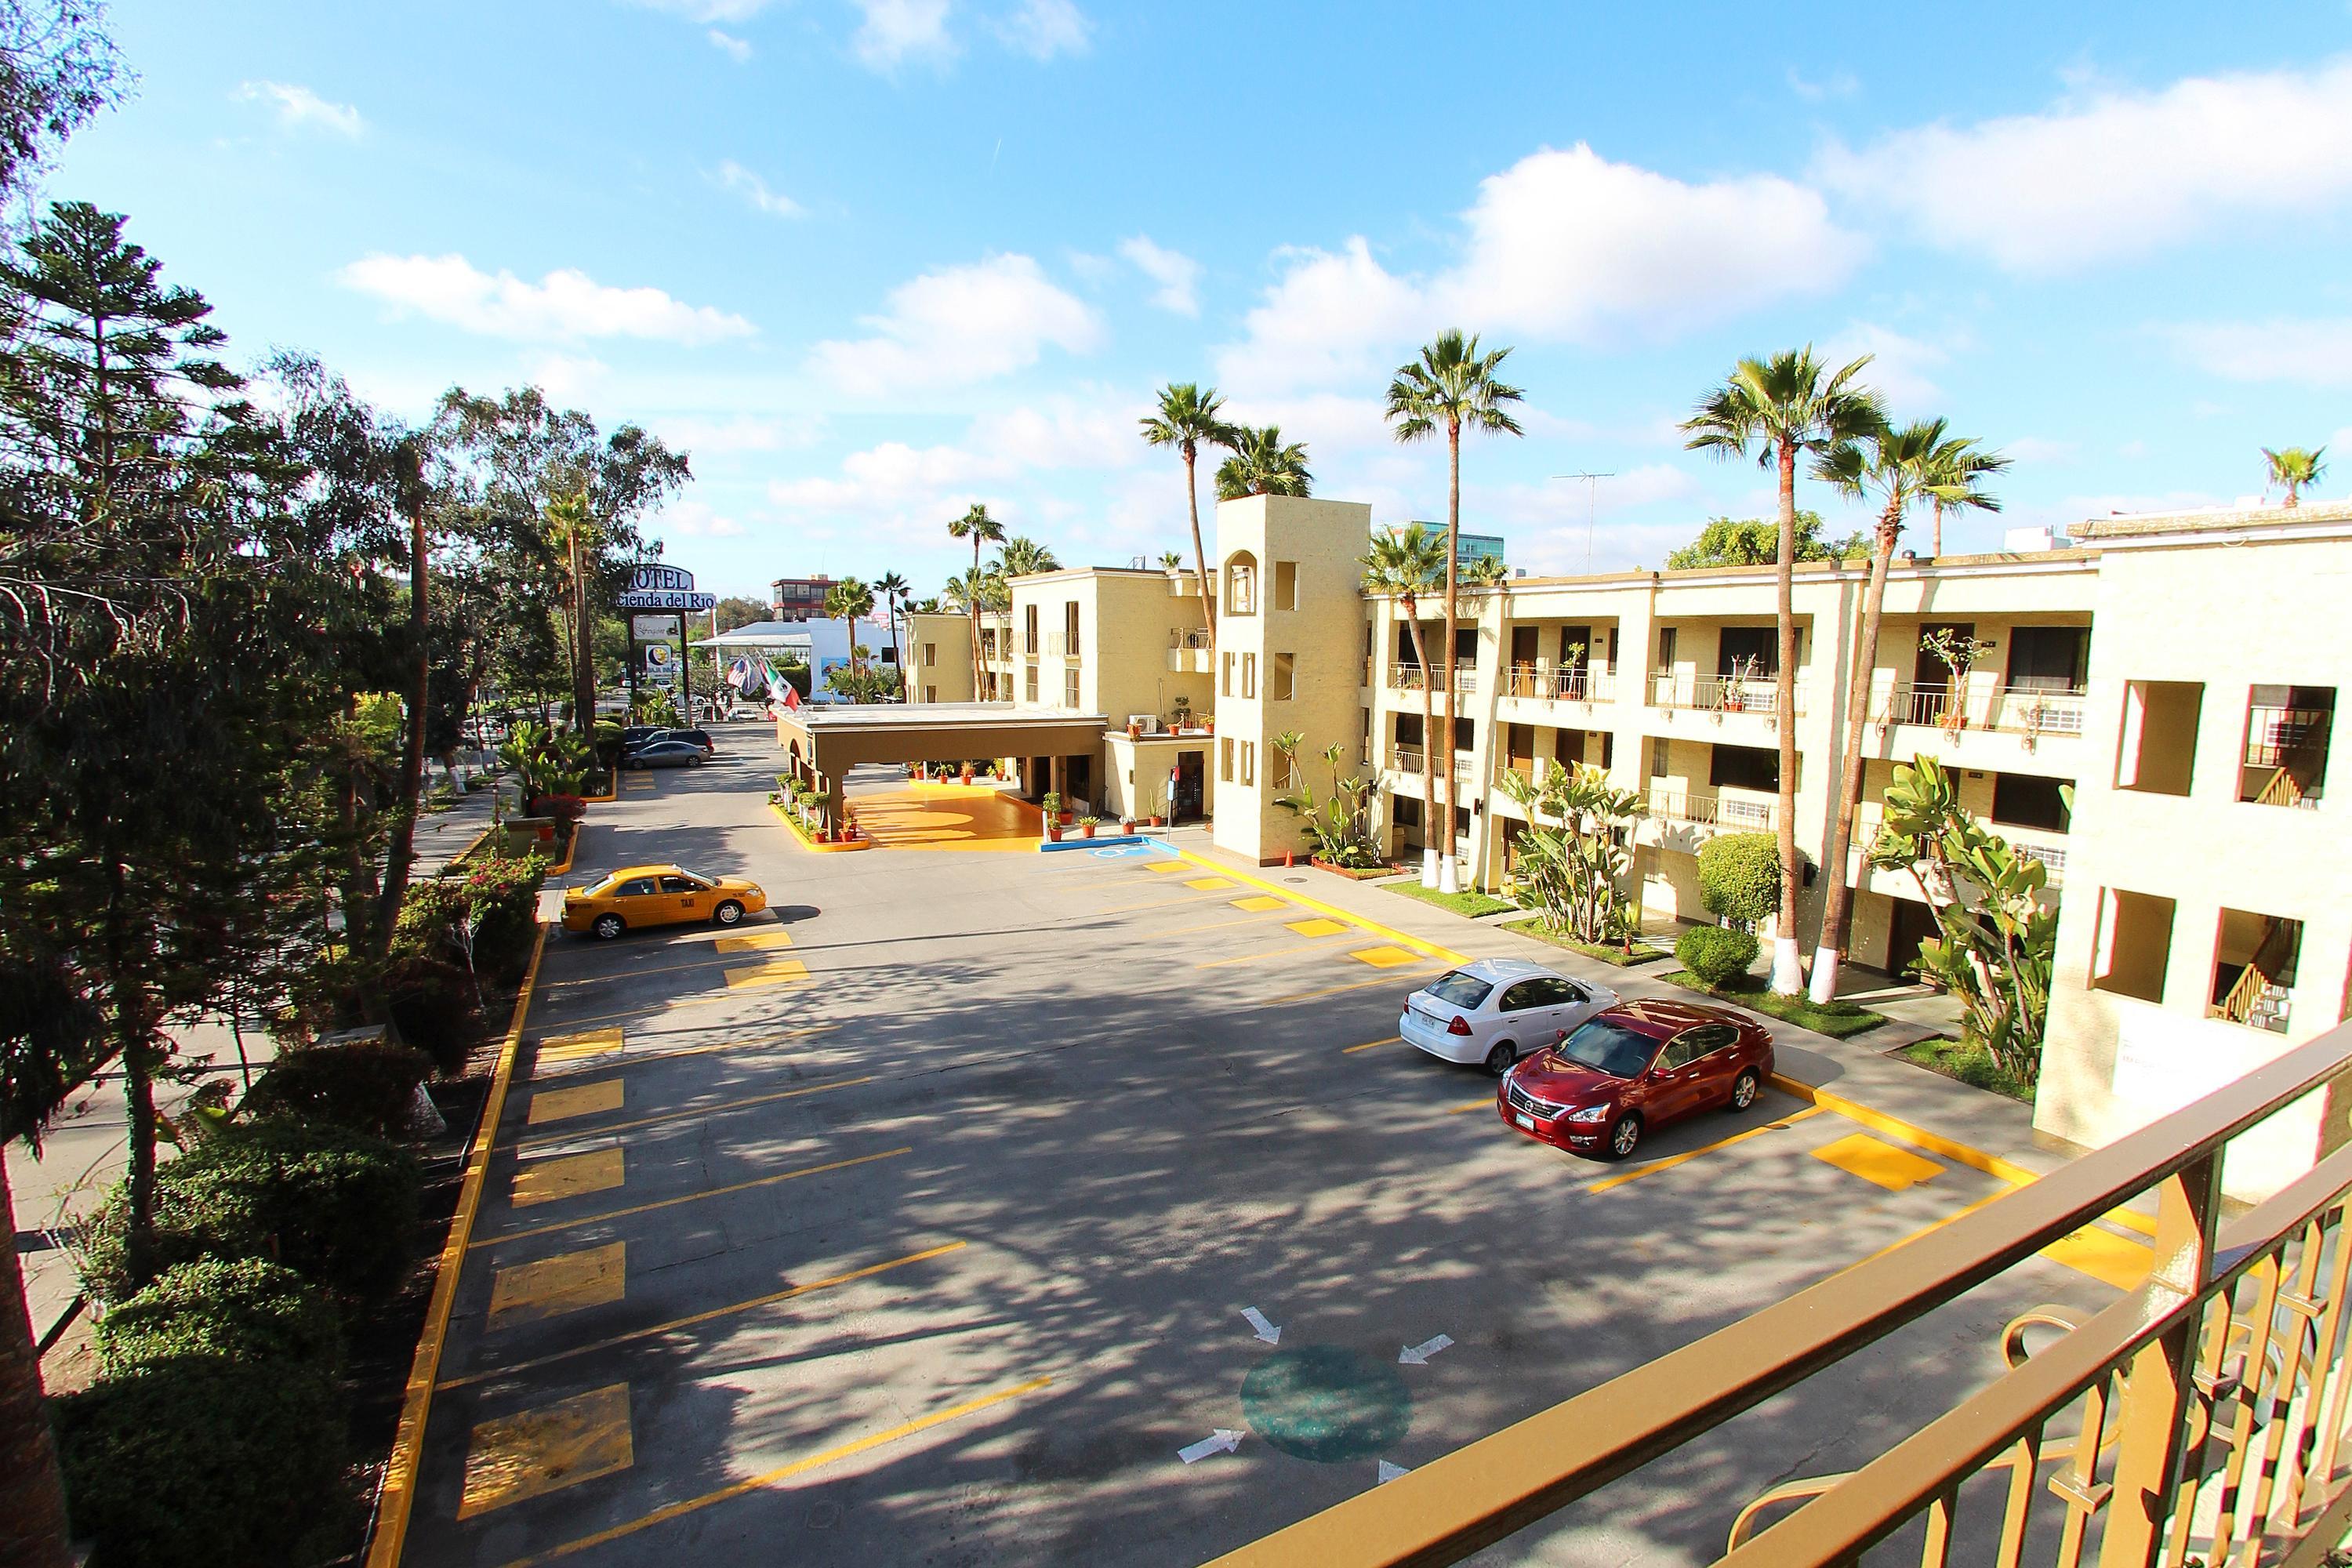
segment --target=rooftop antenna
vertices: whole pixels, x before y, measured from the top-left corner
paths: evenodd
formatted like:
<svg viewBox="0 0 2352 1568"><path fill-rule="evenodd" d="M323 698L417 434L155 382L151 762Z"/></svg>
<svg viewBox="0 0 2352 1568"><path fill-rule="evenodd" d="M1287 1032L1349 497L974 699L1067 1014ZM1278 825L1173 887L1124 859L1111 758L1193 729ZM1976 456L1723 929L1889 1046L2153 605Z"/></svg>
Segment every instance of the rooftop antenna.
<svg viewBox="0 0 2352 1568"><path fill-rule="evenodd" d="M1588 537L1585 566L1588 574L1591 571L1594 549L1594 521L1597 510L1597 484L1599 480L1617 476L1612 471L1604 473L1586 472L1551 476L1555 479L1570 479L1586 481L1588 488Z"/></svg>

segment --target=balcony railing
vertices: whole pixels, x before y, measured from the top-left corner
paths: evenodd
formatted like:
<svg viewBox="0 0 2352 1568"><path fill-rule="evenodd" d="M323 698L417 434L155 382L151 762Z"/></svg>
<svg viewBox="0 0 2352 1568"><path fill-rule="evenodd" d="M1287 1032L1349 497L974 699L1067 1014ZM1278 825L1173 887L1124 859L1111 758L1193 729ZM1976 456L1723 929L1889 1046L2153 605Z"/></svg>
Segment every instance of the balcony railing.
<svg viewBox="0 0 2352 1568"><path fill-rule="evenodd" d="M2202 1563L2317 1568L2352 1524L2352 1472L2347 1465L2349 1237L2340 1235L2352 1183L2352 1147L2339 1149L2244 1214L2221 1219L2223 1146L2352 1071L2352 1026L2344 1026L2263 1064L2208 1097L1703 1338L1219 1559L1215 1568L1369 1568L1450 1564L1589 1497L1577 1520L1640 1552L1646 1523L1694 1512L1724 1531L1726 1564L1777 1568L1916 1556L1927 1568L1943 1568L1958 1545L1969 1561L2151 1565ZM1738 1510L1717 1483L1728 1453L1685 1450L1744 1412L1821 1377L1822 1399L1793 1395L1777 1415L1771 1441L1789 1448L1843 1436L1809 1424L1810 1411L1843 1409L1853 1387L1892 1375L1904 1426L1928 1417L1926 1390L1873 1346L1991 1279L2028 1301L2044 1293L2035 1254L2113 1215L2153 1235L2151 1275L2103 1310L2036 1308L2011 1322L2001 1338L2007 1370L1848 1474L1785 1482ZM2147 1194L2156 1199L2153 1224L2123 1210ZM1940 1340L1913 1353L1941 1362L1949 1351Z"/></svg>
<svg viewBox="0 0 2352 1568"><path fill-rule="evenodd" d="M1741 795L1727 795L1678 790L1663 786L1652 786L1646 805L1650 816L1675 823L1738 831L1777 831L1777 801Z"/></svg>
<svg viewBox="0 0 2352 1568"><path fill-rule="evenodd" d="M1607 702L1615 700L1614 672L1595 670L1584 666L1559 668L1540 664L1513 666L1504 673L1502 695L1549 701L1581 703Z"/></svg>
<svg viewBox="0 0 2352 1568"><path fill-rule="evenodd" d="M1045 650L1048 655L1075 658L1080 656L1081 639L1077 635L1063 632L1047 635Z"/></svg>
<svg viewBox="0 0 2352 1568"><path fill-rule="evenodd" d="M1877 722L1943 727L1949 731L1974 728L2011 733L2074 736L2083 733L2086 699L2083 692L2007 687L1971 678L1956 709L1952 688L1948 684L1897 683L1877 702Z"/></svg>
<svg viewBox="0 0 2352 1568"><path fill-rule="evenodd" d="M1424 684L1434 685L1427 677L1423 665L1398 663L1388 667L1387 685L1390 689L1413 691L1423 689ZM1475 666L1458 663L1454 669L1454 689L1456 695L1475 695L1476 691L1476 671Z"/></svg>
<svg viewBox="0 0 2352 1568"><path fill-rule="evenodd" d="M1207 649L1213 647L1213 634L1205 628L1192 628L1189 629L1171 628L1169 645L1171 649Z"/></svg>
<svg viewBox="0 0 2352 1568"><path fill-rule="evenodd" d="M1390 748L1389 766L1391 771L1418 777L1423 769L1423 749L1417 746L1396 744ZM1466 788L1469 781L1469 762L1465 755L1457 754L1454 762L1454 779L1458 787Z"/></svg>
<svg viewBox="0 0 2352 1568"><path fill-rule="evenodd" d="M1653 671L1649 684L1649 705L1656 708L1718 712L1747 712L1776 717L1778 710L1778 684L1770 676L1749 679L1675 671ZM1805 712L1805 683L1801 678L1795 688L1795 712L1801 716Z"/></svg>

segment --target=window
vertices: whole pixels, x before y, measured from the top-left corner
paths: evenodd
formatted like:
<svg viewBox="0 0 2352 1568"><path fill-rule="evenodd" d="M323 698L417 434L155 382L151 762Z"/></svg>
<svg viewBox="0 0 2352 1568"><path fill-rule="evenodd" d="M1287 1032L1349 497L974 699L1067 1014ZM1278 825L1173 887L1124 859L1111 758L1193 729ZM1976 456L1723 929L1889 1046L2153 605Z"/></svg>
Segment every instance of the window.
<svg viewBox="0 0 2352 1568"><path fill-rule="evenodd" d="M2070 692L2081 691L2085 686L2090 628L2082 626L2016 626L2011 627L2005 684L2013 689Z"/></svg>
<svg viewBox="0 0 2352 1568"><path fill-rule="evenodd" d="M2090 987L2158 1004L2162 1003L2177 901L2171 899L2109 888L2101 893Z"/></svg>
<svg viewBox="0 0 2352 1568"><path fill-rule="evenodd" d="M1289 561L1278 561L1274 564L1273 587L1273 609L1294 612L1297 607L1297 563Z"/></svg>
<svg viewBox="0 0 2352 1568"><path fill-rule="evenodd" d="M2322 796L2331 735L2336 693L2333 688L2258 685L2251 688L2238 797L2241 802L2315 809Z"/></svg>
<svg viewBox="0 0 2352 1568"><path fill-rule="evenodd" d="M1039 651L1039 606L1032 604L1024 607L1024 652L1034 655Z"/></svg>
<svg viewBox="0 0 2352 1568"><path fill-rule="evenodd" d="M1080 671L1075 668L1065 671L1064 707L1075 710L1080 706Z"/></svg>
<svg viewBox="0 0 2352 1568"><path fill-rule="evenodd" d="M996 642L996 630L993 626L982 628L981 632L981 650L983 658L992 658L995 657Z"/></svg>
<svg viewBox="0 0 2352 1568"><path fill-rule="evenodd" d="M1662 671L1670 671L1675 668L1676 657L1677 629L1672 626L1659 629L1657 641L1658 647L1657 668Z"/></svg>
<svg viewBox="0 0 2352 1568"><path fill-rule="evenodd" d="M1483 1004L1493 988L1490 983L1457 970L1449 973L1427 988L1432 997L1465 1011L1475 1011Z"/></svg>
<svg viewBox="0 0 2352 1568"><path fill-rule="evenodd" d="M924 696L923 700L927 703L934 703L938 701L938 687L927 684L923 689ZM993 700L995 696L993 678L992 676L988 692L988 700Z"/></svg>
<svg viewBox="0 0 2352 1568"><path fill-rule="evenodd" d="M1684 1065L1737 1044L1739 1037L1738 1028L1727 1025L1706 1025L1685 1031L1671 1043L1663 1064L1668 1067Z"/></svg>
<svg viewBox="0 0 2352 1568"><path fill-rule="evenodd" d="M1599 765L1604 772L1610 770L1613 764L1613 732L1604 731L1601 735L1601 753Z"/></svg>
<svg viewBox="0 0 2352 1568"><path fill-rule="evenodd" d="M887 664L896 665L898 658L898 651L894 648L886 646L880 651L879 655L880 662Z"/></svg>
<svg viewBox="0 0 2352 1568"><path fill-rule="evenodd" d="M1254 557L1243 552L1229 559L1226 567L1226 614L1233 616L1251 616L1256 614L1256 563Z"/></svg>
<svg viewBox="0 0 2352 1568"><path fill-rule="evenodd" d="M1079 622L1080 607L1078 601L1066 601L1065 614L1064 653L1076 656L1081 650Z"/></svg>
<svg viewBox="0 0 2352 1568"><path fill-rule="evenodd" d="M1663 737L1654 737L1649 742L1650 753L1649 776L1655 781L1667 777L1669 773L1668 761L1669 741Z"/></svg>
<svg viewBox="0 0 2352 1568"><path fill-rule="evenodd" d="M2070 830L2070 816L2060 791L2073 781L2022 774L1995 773L1990 818L1995 824L2063 833Z"/></svg>
<svg viewBox="0 0 2352 1568"><path fill-rule="evenodd" d="M1240 696L1245 699L1254 699L1256 695L1256 655L1253 652L1245 652L1242 655Z"/></svg>
<svg viewBox="0 0 2352 1568"><path fill-rule="evenodd" d="M937 662L937 644L927 642L922 647L922 664L926 667L935 667Z"/></svg>
<svg viewBox="0 0 2352 1568"><path fill-rule="evenodd" d="M656 882L654 878L636 878L624 883L614 889L613 897L639 897L653 896L656 892Z"/></svg>
<svg viewBox="0 0 2352 1568"><path fill-rule="evenodd" d="M1039 675L1037 667L1034 664L1026 667L1024 688L1025 700L1032 704L1039 702Z"/></svg>
<svg viewBox="0 0 2352 1568"><path fill-rule="evenodd" d="M1220 742L1220 779L1230 783L1234 777L1234 760L1235 742L1230 737L1221 737Z"/></svg>
<svg viewBox="0 0 2352 1568"><path fill-rule="evenodd" d="M1769 679L1778 671L1778 635L1776 627L1724 627L1720 633L1717 675L1727 678L1746 669L1751 679Z"/></svg>
<svg viewBox="0 0 2352 1568"><path fill-rule="evenodd" d="M1231 696L1234 694L1234 672L1236 662L1236 655L1229 651L1223 655L1220 691L1222 695Z"/></svg>
<svg viewBox="0 0 2352 1568"><path fill-rule="evenodd" d="M1240 743L1239 767L1240 771L1239 782L1244 785L1255 785L1255 742L1245 741Z"/></svg>
<svg viewBox="0 0 2352 1568"><path fill-rule="evenodd" d="M1272 653L1270 657L1267 696L1270 700L1289 701L1295 697L1295 655L1288 653Z"/></svg>
<svg viewBox="0 0 2352 1568"><path fill-rule="evenodd" d="M1478 658L1478 630L1475 626L1456 626L1454 657L1455 667L1475 666Z"/></svg>
<svg viewBox="0 0 2352 1568"><path fill-rule="evenodd" d="M2299 951L2302 921L2226 908L2221 910L2209 1000L2210 1016L2278 1033L2286 1032Z"/></svg>
<svg viewBox="0 0 2352 1568"><path fill-rule="evenodd" d="M706 890L708 885L683 875L665 875L659 879L660 890L667 894L690 894Z"/></svg>
<svg viewBox="0 0 2352 1568"><path fill-rule="evenodd" d="M1780 788L1778 749L1716 744L1711 749L1709 781L1711 786L1727 786L1775 793Z"/></svg>
<svg viewBox="0 0 2352 1568"><path fill-rule="evenodd" d="M1547 983L1538 978L1519 982L1507 988L1498 1005L1498 1011L1507 1013L1522 1011L1550 1005L1550 999L1547 994Z"/></svg>
<svg viewBox="0 0 2352 1568"><path fill-rule="evenodd" d="M2116 785L2116 789L2180 796L2190 795L2195 748L2203 687L2200 682L2132 680L2127 683Z"/></svg>
<svg viewBox="0 0 2352 1568"><path fill-rule="evenodd" d="M1423 821L1423 804L1418 799L1408 796L1396 796L1391 802L1391 817L1396 826L1402 828L1420 828Z"/></svg>

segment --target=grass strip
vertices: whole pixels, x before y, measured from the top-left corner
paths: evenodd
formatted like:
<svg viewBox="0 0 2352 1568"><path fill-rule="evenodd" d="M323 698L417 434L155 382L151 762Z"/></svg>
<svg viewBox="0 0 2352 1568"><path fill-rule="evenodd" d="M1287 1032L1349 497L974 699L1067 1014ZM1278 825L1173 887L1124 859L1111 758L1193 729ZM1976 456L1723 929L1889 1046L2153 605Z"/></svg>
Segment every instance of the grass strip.
<svg viewBox="0 0 2352 1568"><path fill-rule="evenodd" d="M1971 1041L1935 1038L1909 1045L1891 1054L1964 1084L2003 1095L2031 1106L2034 1101L2035 1083L2003 1068L1984 1046Z"/></svg>
<svg viewBox="0 0 2352 1568"><path fill-rule="evenodd" d="M1884 1016L1848 1003L1833 1002L1826 1006L1813 1005L1806 995L1783 996L1771 993L1767 978L1752 974L1734 977L1720 987L1710 988L1683 969L1673 969L1658 976L1664 981L1701 992L1834 1038L1846 1038L1873 1029L1886 1022Z"/></svg>
<svg viewBox="0 0 2352 1568"><path fill-rule="evenodd" d="M1613 946L1591 944L1548 929L1539 916L1521 921L1502 922L1499 929L1552 945L1576 952L1583 955L1617 967L1633 967L1668 956L1664 950L1642 942L1633 943L1630 954Z"/></svg>
<svg viewBox="0 0 2352 1568"><path fill-rule="evenodd" d="M1468 919L1512 910L1519 906L1480 891L1473 890L1447 893L1422 887L1418 882L1382 883L1382 890L1408 897Z"/></svg>

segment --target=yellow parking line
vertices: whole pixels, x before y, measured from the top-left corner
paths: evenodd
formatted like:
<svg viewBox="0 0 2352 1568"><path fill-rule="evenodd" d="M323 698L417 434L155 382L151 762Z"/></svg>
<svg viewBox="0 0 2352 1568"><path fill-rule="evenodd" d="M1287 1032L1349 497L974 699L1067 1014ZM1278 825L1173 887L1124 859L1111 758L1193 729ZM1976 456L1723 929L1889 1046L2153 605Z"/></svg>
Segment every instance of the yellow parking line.
<svg viewBox="0 0 2352 1568"><path fill-rule="evenodd" d="M769 1047L798 1037L836 1030L843 1026L830 1023L797 1026L781 1031L769 1039L732 1038L707 1045L632 1050L622 1059L602 1064L600 1068L615 1070L671 1060L678 1058L740 1049L747 1050ZM678 1032L700 1033L718 1028L740 1026L732 1023Z"/></svg>
<svg viewBox="0 0 2352 1568"><path fill-rule="evenodd" d="M1307 992L1286 994L1267 999L1259 1005L1269 1006L1318 999L1355 990L1375 986L1392 985L1407 975L1393 972L1374 979L1354 982ZM1423 967L1424 972L1440 966L1432 964Z"/></svg>
<svg viewBox="0 0 2352 1568"><path fill-rule="evenodd" d="M1454 964L1470 962L1467 956L1423 938L1416 937L1367 917L1276 885L1244 871L1224 866L1182 850L1174 851L1194 865L1291 900L1304 907L1342 920L1439 962Z"/></svg>
<svg viewBox="0 0 2352 1568"><path fill-rule="evenodd" d="M625 1242L617 1242L495 1270L488 1327L496 1330L625 1299L626 1272Z"/></svg>
<svg viewBox="0 0 2352 1568"><path fill-rule="evenodd" d="M810 978L810 970L805 963L796 960L775 960L761 964L725 969L723 973L725 986L733 989L803 981Z"/></svg>
<svg viewBox="0 0 2352 1568"><path fill-rule="evenodd" d="M1809 1152L1815 1158L1892 1192L1902 1192L1945 1173L1948 1167L1863 1132L1856 1132Z"/></svg>
<svg viewBox="0 0 2352 1568"><path fill-rule="evenodd" d="M625 1039L623 1028L615 1026L542 1038L534 1058L538 1063L559 1063L622 1049Z"/></svg>
<svg viewBox="0 0 2352 1568"><path fill-rule="evenodd" d="M525 1124L531 1125L616 1110L622 1106L624 1094L621 1079L610 1079L576 1087L538 1090L529 1100Z"/></svg>
<svg viewBox="0 0 2352 1568"><path fill-rule="evenodd" d="M1348 952L1349 957L1377 968L1387 969L1411 965L1420 962L1419 955L1408 950L1393 945L1382 945Z"/></svg>
<svg viewBox="0 0 2352 1568"><path fill-rule="evenodd" d="M616 1019L643 1023L652 1021L664 1012L706 1005L713 1002L730 999L720 991L669 998L664 1001L640 1005L635 1007L567 1021L567 1026L575 1027L587 1024L599 1024Z"/></svg>
<svg viewBox="0 0 2352 1568"><path fill-rule="evenodd" d="M520 1142L516 1147L526 1150L589 1136L601 1137L667 1122L705 1117L876 1081L872 1075L745 1098L697 1108L687 1108L598 1128L547 1134Z"/></svg>
<svg viewBox="0 0 2352 1568"><path fill-rule="evenodd" d="M1663 1158L1634 1170L1589 1184L1586 1190L1594 1194L1610 1190L1732 1146L1767 1132L1785 1130L1798 1121L1817 1114L1824 1108L1816 1105L1806 1107L1771 1122L1748 1128L1701 1147Z"/></svg>
<svg viewBox="0 0 2352 1568"><path fill-rule="evenodd" d="M1286 922L1286 928L1303 937L1318 937L1338 934L1353 929L1344 922L1321 917L1295 921Z"/></svg>
<svg viewBox="0 0 2352 1568"><path fill-rule="evenodd" d="M1343 1048L1342 1054L1354 1054L1389 1044L1401 1042L1401 1036L1393 1036Z"/></svg>
<svg viewBox="0 0 2352 1568"><path fill-rule="evenodd" d="M1476 1100L1458 1104L1448 1109L1444 1114L1456 1115L1481 1109L1493 1109L1497 1103L1497 1095L1490 1093Z"/></svg>
<svg viewBox="0 0 2352 1568"><path fill-rule="evenodd" d="M734 953L758 952L792 947L794 940L789 931L780 929L771 929L753 932L720 937L712 942L711 951L715 953Z"/></svg>
<svg viewBox="0 0 2352 1568"><path fill-rule="evenodd" d="M1287 899L1274 895L1255 895L1232 900L1233 907L1244 910L1261 912L1291 907Z"/></svg>
<svg viewBox="0 0 2352 1568"><path fill-rule="evenodd" d="M441 1391L508 1377L529 1370L700 1324L867 1278L958 1250L967 1244L958 1240L906 1256L634 1331L557 1352L446 1380L436 1386Z"/></svg>
<svg viewBox="0 0 2352 1568"><path fill-rule="evenodd" d="M1143 868L1149 872L1158 874L1166 874L1183 871L1189 868L1183 859L1169 859L1151 863Z"/></svg>
<svg viewBox="0 0 2352 1568"><path fill-rule="evenodd" d="M596 1225L646 1213L911 1153L909 1146L828 1163L689 1194L473 1240L469 1248L494 1247L533 1237Z"/></svg>
<svg viewBox="0 0 2352 1568"><path fill-rule="evenodd" d="M633 1463L629 1389L625 1383L592 1390L544 1406L479 1423L472 1430L457 1516L461 1520L630 1468Z"/></svg>
<svg viewBox="0 0 2352 1568"><path fill-rule="evenodd" d="M568 1542L541 1553L510 1562L502 1568L529 1568L614 1541L856 1456L1049 1386L1052 1379L1040 1377L967 1401L873 1435L848 1442L695 1498L669 1504L635 1520Z"/></svg>
<svg viewBox="0 0 2352 1568"><path fill-rule="evenodd" d="M606 1191L625 1184L624 1151L615 1147L599 1149L575 1155L549 1158L523 1163L517 1168L510 1191L510 1205L523 1207Z"/></svg>

